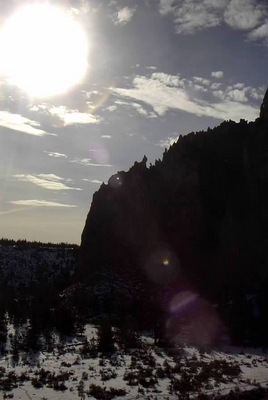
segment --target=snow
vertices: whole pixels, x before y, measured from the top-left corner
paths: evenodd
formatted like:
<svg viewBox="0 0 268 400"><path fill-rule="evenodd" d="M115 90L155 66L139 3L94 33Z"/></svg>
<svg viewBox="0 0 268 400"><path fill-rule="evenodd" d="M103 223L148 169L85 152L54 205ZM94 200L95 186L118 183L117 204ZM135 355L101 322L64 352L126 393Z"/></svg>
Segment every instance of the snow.
<svg viewBox="0 0 268 400"><path fill-rule="evenodd" d="M6 368L6 375L13 371L18 376L24 372L28 374L30 380L22 383L18 382L18 387L6 393L12 393L15 399L29 400L33 399L40 400L46 399L51 400L57 399L74 400L93 398L85 393L83 398L78 393L78 384L84 382L85 391L88 391L90 384L98 385L102 388L126 389L126 399L140 397L157 396L173 398L178 398L175 394L171 395L169 391L170 378L158 379L158 383L153 387L145 388L140 385L130 386L124 378L125 372L137 371L141 368L147 368L146 361L142 355L142 350L134 349L125 354L122 350L117 350L114 355L102 358L100 354L95 358L82 359L80 351L82 341L87 337L89 341L96 336L96 326L87 324L84 338L73 338L71 342L66 345L63 354L56 351L52 353L41 352L37 355L21 355L17 365L12 366L12 358L10 354L0 359L0 367ZM207 386L203 393L224 394L237 387L246 390L253 388L259 383L265 388L268 381L268 356L259 349L242 349L231 347L221 350L202 353L197 349L192 347L186 347L180 350L179 362L181 366L194 364L196 360L208 363L214 360L223 360L229 363L238 362L242 372L239 377L235 377L232 382L220 383L217 387L214 379L208 379ZM60 391L44 386L39 389L33 387L31 379L37 377L42 368L57 375L63 372L71 373L69 379L64 382L68 390ZM168 355L172 352L156 348L144 336L143 340L146 354L155 362L153 377L157 368L165 365L176 366L176 356ZM109 374L114 374L112 378L105 381L101 380L104 373ZM180 373L173 373L174 378L180 378ZM28 357L29 365L22 362ZM131 366L134 355L136 361Z"/></svg>

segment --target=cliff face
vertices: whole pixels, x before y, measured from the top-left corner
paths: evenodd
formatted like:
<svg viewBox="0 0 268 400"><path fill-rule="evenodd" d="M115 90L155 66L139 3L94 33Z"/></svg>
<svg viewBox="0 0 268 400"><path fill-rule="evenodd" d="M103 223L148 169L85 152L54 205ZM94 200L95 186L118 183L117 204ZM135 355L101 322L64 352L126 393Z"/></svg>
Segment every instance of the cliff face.
<svg viewBox="0 0 268 400"><path fill-rule="evenodd" d="M81 250L80 277L91 276L101 268L119 271L128 271L129 277L137 275L144 276L158 285L170 281L183 280L203 291L216 292L221 287L240 286L244 281L245 287L254 287L260 279L268 279L268 254L266 250L268 242L268 144L268 91L261 107L260 117L253 124L242 120L238 124L232 121L224 122L216 128L183 136L165 152L162 160L147 168L146 157L127 172L120 172L110 178L107 185L103 184L94 196L82 235Z"/></svg>

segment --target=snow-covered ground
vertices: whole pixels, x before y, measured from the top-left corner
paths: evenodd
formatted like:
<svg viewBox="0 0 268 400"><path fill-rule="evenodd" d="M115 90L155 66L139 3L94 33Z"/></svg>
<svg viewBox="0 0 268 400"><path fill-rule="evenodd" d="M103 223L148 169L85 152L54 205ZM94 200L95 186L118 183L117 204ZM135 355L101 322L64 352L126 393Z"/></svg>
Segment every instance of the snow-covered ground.
<svg viewBox="0 0 268 400"><path fill-rule="evenodd" d="M176 385L192 385L195 379L200 379L200 392L213 395L229 393L231 389L248 390L260 386L267 387L268 379L268 357L259 350L228 347L224 350L204 352L192 347L185 347L174 353L171 349L165 351L154 346L151 341L143 337L144 348L126 352L118 350L110 356L82 357L81 352L82 343L86 336L89 342L93 337L97 338L97 329L92 325L87 325L84 337L74 339L66 344L63 350L59 349L52 353L41 352L37 354L20 354L19 360L15 364L10 353L0 359L0 383L2 388L4 383L13 382L11 391L2 391L0 398L11 398L12 394L14 399L59 400L59 399L70 400L87 399L92 398L94 388L90 387L93 383L101 388L95 388L96 398L112 399L122 396L128 398L164 398L168 399L178 398L177 394ZM197 392L188 391L192 398L197 398ZM113 393L113 388L118 391Z"/></svg>

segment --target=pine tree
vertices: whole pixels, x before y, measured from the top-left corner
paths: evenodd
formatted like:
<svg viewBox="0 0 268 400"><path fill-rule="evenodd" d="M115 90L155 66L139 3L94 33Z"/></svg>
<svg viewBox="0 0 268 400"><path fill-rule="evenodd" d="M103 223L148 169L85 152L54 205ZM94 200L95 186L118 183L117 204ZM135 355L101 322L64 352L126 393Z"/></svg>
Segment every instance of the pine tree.
<svg viewBox="0 0 268 400"><path fill-rule="evenodd" d="M102 352L110 352L114 351L114 339L112 331L111 322L107 319L102 321L99 327L98 332L98 350Z"/></svg>

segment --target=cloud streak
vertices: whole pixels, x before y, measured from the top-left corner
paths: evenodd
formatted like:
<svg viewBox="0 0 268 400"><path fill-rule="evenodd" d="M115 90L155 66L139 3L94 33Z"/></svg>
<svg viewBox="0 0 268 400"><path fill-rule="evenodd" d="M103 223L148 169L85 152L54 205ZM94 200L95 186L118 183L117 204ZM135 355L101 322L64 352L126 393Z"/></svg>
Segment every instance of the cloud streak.
<svg viewBox="0 0 268 400"><path fill-rule="evenodd" d="M45 151L43 152L49 155L48 156L56 158L67 158L67 155L62 153L55 152L51 152Z"/></svg>
<svg viewBox="0 0 268 400"><path fill-rule="evenodd" d="M112 165L110 164L104 164L94 163L90 162L93 160L86 158L82 159L78 158L75 159L70 161L71 163L75 163L79 165L87 166L102 167L112 167Z"/></svg>
<svg viewBox="0 0 268 400"><path fill-rule="evenodd" d="M20 181L27 182L31 183L48 190L57 190L55 191L64 190L81 190L83 189L70 187L65 184L62 182L64 179L60 177L53 174L44 174L34 175L28 174L26 175L22 174L20 175L12 175Z"/></svg>
<svg viewBox="0 0 268 400"><path fill-rule="evenodd" d="M67 204L60 203L47 201L43 200L17 200L13 201L9 201L10 204L25 206L38 207L56 207L71 208L75 208L79 207L77 205ZM19 211L17 208L16 211Z"/></svg>
<svg viewBox="0 0 268 400"><path fill-rule="evenodd" d="M58 127L63 127L76 124L98 124L101 122L101 118L99 116L89 113L81 112L76 109L71 109L63 105L59 106L52 106L48 104L42 104L31 107L30 111L39 113L47 116L48 120L53 126Z"/></svg>
<svg viewBox="0 0 268 400"><path fill-rule="evenodd" d="M22 116L18 114L14 114L7 111L0 111L0 126L13 130L28 134L30 135L39 136L41 137L45 135L50 135L50 134L40 128L40 124L37 122L33 120L23 117Z"/></svg>
<svg viewBox="0 0 268 400"><path fill-rule="evenodd" d="M212 94L216 97L211 88L207 89L199 85L195 85L191 80L182 80L185 88L169 84L177 77L168 76L164 77L164 74L159 75L157 80L153 73L151 78L144 76L136 76L133 80L131 88L113 88L113 93L121 97L138 100L152 107L158 115L163 116L169 110L179 110L194 114L198 116L203 116L212 117L218 119L230 119L238 121L242 118L253 120L258 116L259 108L252 104L242 104L248 102L246 95L247 91L250 93L251 87L239 89L230 86L217 98L221 101L216 102L212 101L210 102L195 95L192 90L199 93L203 92Z"/></svg>

